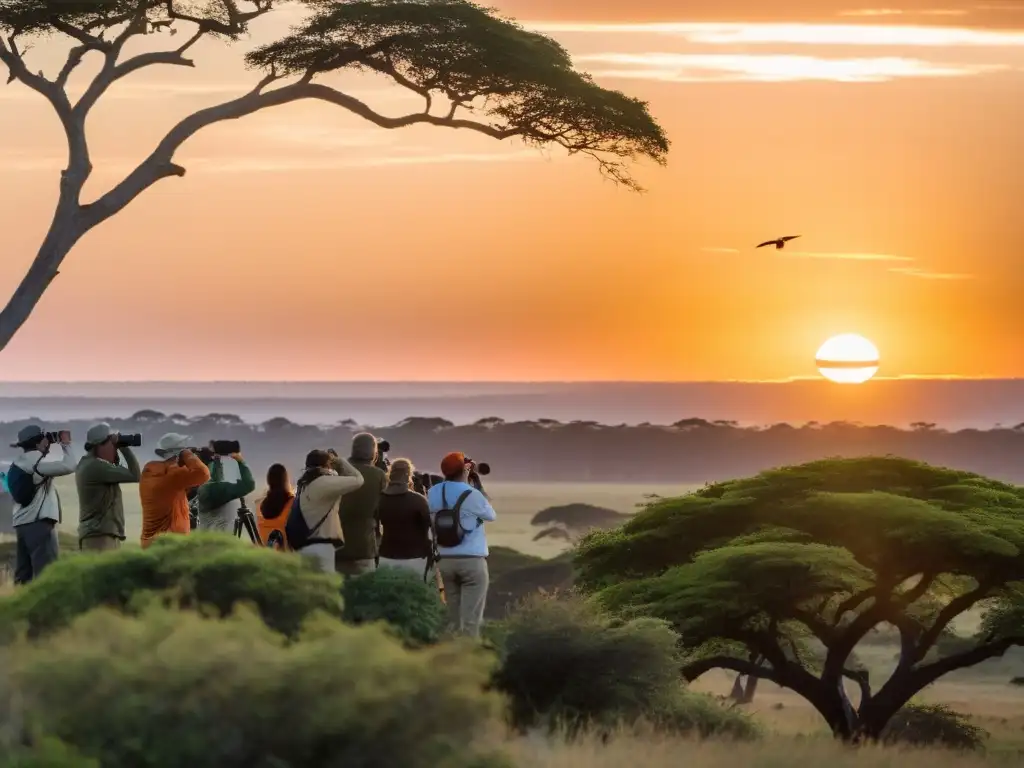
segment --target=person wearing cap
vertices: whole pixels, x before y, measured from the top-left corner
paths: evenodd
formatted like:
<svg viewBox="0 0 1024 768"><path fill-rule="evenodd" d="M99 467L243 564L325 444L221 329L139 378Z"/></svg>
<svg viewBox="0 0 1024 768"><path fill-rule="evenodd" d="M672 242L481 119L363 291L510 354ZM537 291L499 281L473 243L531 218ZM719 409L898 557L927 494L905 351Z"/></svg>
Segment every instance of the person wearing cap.
<svg viewBox="0 0 1024 768"><path fill-rule="evenodd" d="M336 571L344 575L358 575L375 569L378 555L378 539L380 528L378 515L381 496L387 485L387 474L377 466L378 452L378 442L372 434L364 432L355 435L352 440L350 464L358 470L364 481L360 487L344 496L340 501L339 514L343 533L344 547L336 551Z"/></svg>
<svg viewBox="0 0 1024 768"><path fill-rule="evenodd" d="M169 433L160 438L155 452L160 460L148 462L143 469L140 481L140 492L143 522L141 540L141 546L146 549L157 536L166 533L188 534L191 529L187 493L188 489L206 483L210 478L210 471L204 462L190 450L191 438L177 433Z"/></svg>
<svg viewBox="0 0 1024 768"><path fill-rule="evenodd" d="M16 584L27 584L40 575L45 568L59 557L59 547L56 526L62 521L62 510L58 492L53 483L54 478L74 474L78 459L70 445L70 433L60 432L62 456L58 461L45 461L52 445L39 425L29 425L19 431L16 442L10 447L19 448L23 451L12 463L28 475L35 486L35 492L30 503L21 506L16 499L11 517L16 536L16 560L14 578Z"/></svg>
<svg viewBox="0 0 1024 768"><path fill-rule="evenodd" d="M139 461L129 447L118 447L119 434L105 422L91 427L87 432L85 448L86 454L79 463L75 472L79 501L79 548L83 551L107 551L119 549L125 538L125 522L121 483L140 483L141 471ZM124 459L124 465L119 463L119 450Z"/></svg>
<svg viewBox="0 0 1024 768"><path fill-rule="evenodd" d="M441 464L441 471L444 481L433 486L428 493L429 508L432 516L449 504L454 505L463 492L470 491L460 507L460 520L465 536L456 547L438 547L438 567L444 586L450 623L457 631L477 639L480 635L489 583L489 573L486 559L489 554L483 523L496 521L496 514L488 499L481 490L468 482L474 467L460 451L446 455Z"/></svg>

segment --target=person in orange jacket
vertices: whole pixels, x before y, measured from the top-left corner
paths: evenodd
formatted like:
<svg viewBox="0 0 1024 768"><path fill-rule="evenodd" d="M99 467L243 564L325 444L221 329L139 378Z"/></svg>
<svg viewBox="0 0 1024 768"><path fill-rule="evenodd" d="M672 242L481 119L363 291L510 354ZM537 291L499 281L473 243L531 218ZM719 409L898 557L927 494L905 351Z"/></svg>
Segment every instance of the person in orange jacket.
<svg viewBox="0 0 1024 768"><path fill-rule="evenodd" d="M267 493L257 501L257 523L262 541L269 546L271 536L276 532L274 549L287 550L287 540L285 529L295 496L286 467L280 464L274 464L269 469L267 475Z"/></svg>
<svg viewBox="0 0 1024 768"><path fill-rule="evenodd" d="M208 466L188 448L192 438L176 433L169 433L161 438L155 451L161 460L148 462L142 472L139 486L142 509L142 525L141 546L146 549L157 535L167 533L189 534L190 525L187 490L207 482L211 477Z"/></svg>

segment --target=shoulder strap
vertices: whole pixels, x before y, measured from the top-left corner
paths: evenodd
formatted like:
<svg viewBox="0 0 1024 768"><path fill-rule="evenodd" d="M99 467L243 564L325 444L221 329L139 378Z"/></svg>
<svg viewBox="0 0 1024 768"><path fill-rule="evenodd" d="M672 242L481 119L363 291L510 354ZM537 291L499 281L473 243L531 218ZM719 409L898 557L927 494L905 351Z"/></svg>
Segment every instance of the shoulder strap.
<svg viewBox="0 0 1024 768"><path fill-rule="evenodd" d="M471 488L463 492L458 498L454 508L455 517L461 527L465 530L461 523L461 509L465 500L475 491ZM482 521L478 518L476 518L476 525L474 529L479 527Z"/></svg>

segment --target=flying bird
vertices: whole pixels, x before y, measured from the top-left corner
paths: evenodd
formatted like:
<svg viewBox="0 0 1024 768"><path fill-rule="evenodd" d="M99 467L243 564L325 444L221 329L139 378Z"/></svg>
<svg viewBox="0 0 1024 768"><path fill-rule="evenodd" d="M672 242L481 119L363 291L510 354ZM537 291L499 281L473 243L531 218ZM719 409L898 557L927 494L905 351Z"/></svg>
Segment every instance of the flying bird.
<svg viewBox="0 0 1024 768"><path fill-rule="evenodd" d="M786 242L800 237L800 234L795 236L787 236L772 240L766 241L758 245L757 248L765 247L773 244L778 251L784 248Z"/></svg>

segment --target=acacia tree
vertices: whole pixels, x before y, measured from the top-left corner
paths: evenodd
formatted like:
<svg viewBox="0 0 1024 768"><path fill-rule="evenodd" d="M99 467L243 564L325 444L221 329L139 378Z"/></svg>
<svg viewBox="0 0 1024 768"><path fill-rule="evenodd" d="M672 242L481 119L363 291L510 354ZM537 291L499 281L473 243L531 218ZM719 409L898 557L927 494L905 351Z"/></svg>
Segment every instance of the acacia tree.
<svg viewBox="0 0 1024 768"><path fill-rule="evenodd" d="M831 459L767 472L754 477L711 485L685 497L656 501L619 529L590 534L577 552L578 583L609 608L628 615L646 614L670 621L678 631L687 656L682 675L690 681L715 668L770 680L805 697L825 719L836 736L845 740L878 739L888 721L920 691L943 676L1002 655L1011 646L1024 644L1024 490L975 475L896 458ZM852 661L855 647L876 627L888 624L898 633L900 650L893 674L876 690L869 672ZM938 644L956 617L977 606L986 610L978 635L969 644ZM845 692L844 678L854 681L860 693L855 707Z"/></svg>
<svg viewBox="0 0 1024 768"><path fill-rule="evenodd" d="M246 65L263 73L252 90L224 103L202 109L178 122L134 170L93 201L83 202L81 193L93 169L85 127L91 110L115 83L146 68L161 66L193 67L189 52L203 38L242 39L253 21L275 10L276 0L0 0L0 63L6 66L9 82L20 81L52 105L67 137L67 165L60 175L59 197L51 224L34 261L0 316L0 351L25 322L58 272L64 259L84 235L113 216L161 179L184 176L185 169L174 161L176 151L205 127L306 98L331 103L386 129L425 125L473 131L499 140L517 138L530 145L559 145L570 153L591 155L608 178L637 190L626 167L641 155L663 164L669 142L642 102L596 85L587 75L576 72L566 51L551 39L529 31L468 0L299 0L311 13L284 38L246 53ZM398 117L384 116L359 99L317 79L348 68L377 73L422 98L423 110ZM72 45L62 68L49 76L32 68L25 55L33 38L63 36ZM101 67L77 101L68 97L67 86L75 71L90 54L101 58ZM142 36L168 38L183 30L179 45L126 57L126 44Z"/></svg>

